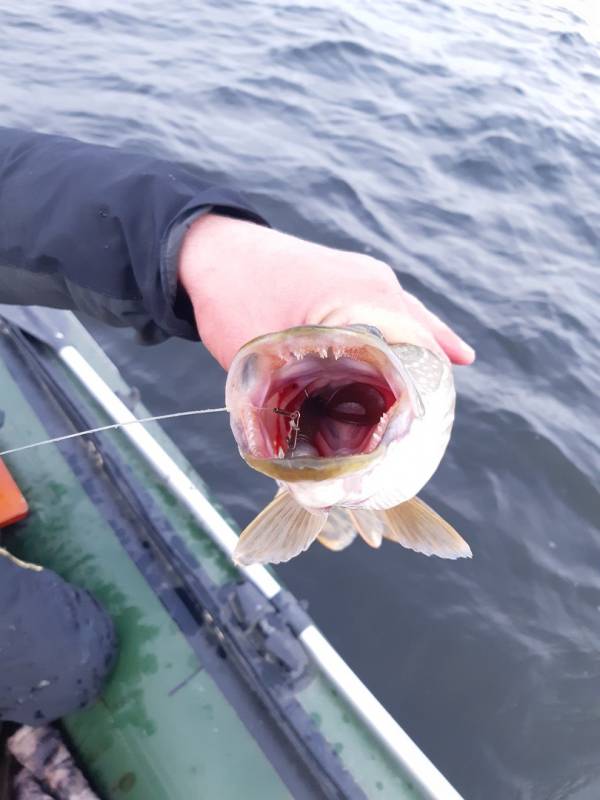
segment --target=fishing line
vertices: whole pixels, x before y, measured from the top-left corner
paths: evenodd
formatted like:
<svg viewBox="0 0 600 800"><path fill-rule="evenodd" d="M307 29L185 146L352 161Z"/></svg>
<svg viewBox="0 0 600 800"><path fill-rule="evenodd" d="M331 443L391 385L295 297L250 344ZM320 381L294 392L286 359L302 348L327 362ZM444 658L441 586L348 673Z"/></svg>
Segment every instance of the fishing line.
<svg viewBox="0 0 600 800"><path fill-rule="evenodd" d="M129 425L136 424L142 424L154 421L163 420L194 415L210 414L229 411L225 406L218 408L214 408L186 411L134 419L123 422L110 424L69 434L24 445L13 448L0 452L0 457L34 448L104 431L116 429Z"/></svg>

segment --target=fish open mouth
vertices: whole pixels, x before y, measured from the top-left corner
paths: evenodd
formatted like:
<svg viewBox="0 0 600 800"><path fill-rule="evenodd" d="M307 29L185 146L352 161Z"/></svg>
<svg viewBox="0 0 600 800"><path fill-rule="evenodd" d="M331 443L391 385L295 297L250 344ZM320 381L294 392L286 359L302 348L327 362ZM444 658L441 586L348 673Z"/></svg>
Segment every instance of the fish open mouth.
<svg viewBox="0 0 600 800"><path fill-rule="evenodd" d="M325 358L309 354L277 371L274 375L266 395L260 417L264 438L271 456L284 457L336 457L370 452L377 446L386 428L388 411L396 401L396 397L384 377L368 365L344 356L336 358L329 353Z"/></svg>
<svg viewBox="0 0 600 800"><path fill-rule="evenodd" d="M232 377L232 383L243 389L246 402L238 404L237 425L232 409L232 422L240 448L256 459L336 458L372 453L381 441L400 399L406 394L405 387L387 353L387 345L371 336L375 345L365 343L366 335L344 330L345 336L312 337L307 335L299 341L290 337L289 346L254 349L238 367L238 375Z"/></svg>

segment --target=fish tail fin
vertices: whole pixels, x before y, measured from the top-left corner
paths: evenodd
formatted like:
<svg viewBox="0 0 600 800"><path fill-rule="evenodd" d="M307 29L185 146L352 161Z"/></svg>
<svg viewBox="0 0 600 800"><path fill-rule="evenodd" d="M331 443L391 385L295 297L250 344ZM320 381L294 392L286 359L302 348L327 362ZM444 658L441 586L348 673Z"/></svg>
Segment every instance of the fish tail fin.
<svg viewBox="0 0 600 800"><path fill-rule="evenodd" d="M356 508L358 509L349 509L348 513L356 529L367 544L374 548L380 548L385 531L385 526L380 511Z"/></svg>
<svg viewBox="0 0 600 800"><path fill-rule="evenodd" d="M452 559L464 557L472 557L472 553L467 543L457 532L454 528L419 498L415 497L410 500L402 503L392 508L376 512L381 516L385 526L384 537L389 539L417 552L427 555L436 555L443 558Z"/></svg>
<svg viewBox="0 0 600 800"><path fill-rule="evenodd" d="M328 519L319 536L319 542L331 550L339 551L349 546L355 538L358 532L370 547L378 548L381 544L384 531L384 525L379 511L374 511L362 509L351 509L340 507L335 507L330 510Z"/></svg>
<svg viewBox="0 0 600 800"><path fill-rule="evenodd" d="M275 497L242 532L233 554L233 559L236 564L246 566L255 563L279 563L287 561L306 550L319 534L327 520L327 512L315 509L310 511L297 503L288 491L279 491Z"/></svg>
<svg viewBox="0 0 600 800"><path fill-rule="evenodd" d="M341 551L350 545L357 535L355 526L346 509L339 507L331 508L326 522L318 537L319 542L324 546L333 551Z"/></svg>

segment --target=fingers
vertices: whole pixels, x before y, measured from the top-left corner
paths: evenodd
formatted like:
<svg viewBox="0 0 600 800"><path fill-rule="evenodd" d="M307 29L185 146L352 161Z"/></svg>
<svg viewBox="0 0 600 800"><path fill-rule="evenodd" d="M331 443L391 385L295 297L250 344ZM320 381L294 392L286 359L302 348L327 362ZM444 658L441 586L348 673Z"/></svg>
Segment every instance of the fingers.
<svg viewBox="0 0 600 800"><path fill-rule="evenodd" d="M423 303L410 293L405 291L404 296L407 308L414 318L431 333L453 363L460 365L470 365L475 359L475 351L447 325L438 317L426 308Z"/></svg>

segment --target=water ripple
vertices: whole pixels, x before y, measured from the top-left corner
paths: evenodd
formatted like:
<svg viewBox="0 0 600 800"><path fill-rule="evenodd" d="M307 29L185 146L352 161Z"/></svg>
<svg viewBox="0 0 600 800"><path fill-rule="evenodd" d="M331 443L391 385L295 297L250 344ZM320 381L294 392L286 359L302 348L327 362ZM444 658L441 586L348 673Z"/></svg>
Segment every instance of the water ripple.
<svg viewBox="0 0 600 800"><path fill-rule="evenodd" d="M448 454L424 496L462 531L476 553L473 562L449 565L388 546L380 553L358 544L339 555L313 549L281 570L289 587L308 598L320 626L466 797L587 800L600 794L597 630L600 619L600 517L598 435L600 292L598 283L600 168L600 23L593 2L504 0L487 5L475 0L359 4L285 1L153 4L107 0L98 8L80 0L68 3L34 1L0 10L2 29L0 123L57 132L167 157L201 168L209 179L238 184L247 190L276 226L326 244L368 252L393 264L403 284L477 345L478 365L458 373L457 421ZM105 347L157 412L220 403L223 375L200 348L175 341L140 355L126 333L93 327ZM173 435L221 499L244 525L272 495L272 485L240 462L225 419L210 426L174 426Z"/></svg>

